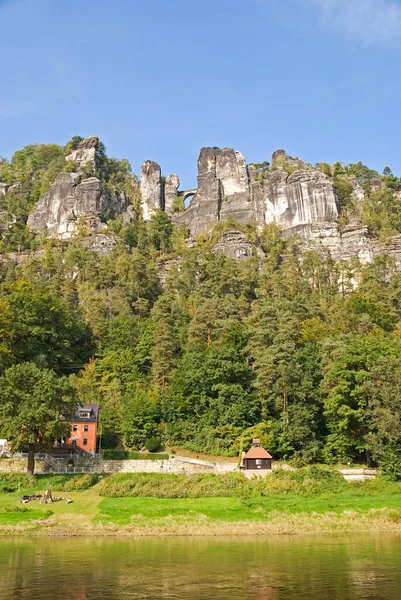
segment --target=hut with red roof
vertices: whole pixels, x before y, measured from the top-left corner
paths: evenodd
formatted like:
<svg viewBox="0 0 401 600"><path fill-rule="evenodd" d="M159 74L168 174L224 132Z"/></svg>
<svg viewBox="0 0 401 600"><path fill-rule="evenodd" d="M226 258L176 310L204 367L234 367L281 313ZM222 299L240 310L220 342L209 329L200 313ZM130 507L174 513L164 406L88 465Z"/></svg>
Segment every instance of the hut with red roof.
<svg viewBox="0 0 401 600"><path fill-rule="evenodd" d="M272 470L272 457L260 444L260 439L253 439L253 445L243 457L243 467L247 470Z"/></svg>

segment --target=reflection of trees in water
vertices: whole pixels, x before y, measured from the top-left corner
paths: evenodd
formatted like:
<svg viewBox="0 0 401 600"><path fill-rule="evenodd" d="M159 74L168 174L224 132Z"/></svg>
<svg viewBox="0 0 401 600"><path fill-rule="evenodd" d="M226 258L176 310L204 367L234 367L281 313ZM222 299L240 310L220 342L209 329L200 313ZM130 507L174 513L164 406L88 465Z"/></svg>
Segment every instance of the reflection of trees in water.
<svg viewBox="0 0 401 600"><path fill-rule="evenodd" d="M19 600L23 598L61 598L67 600L130 600L134 598L158 598L179 597L193 600L239 598L246 600L318 600L324 598L338 598L345 599L382 597L388 600L398 600L401 596L401 546L397 538L389 536L356 538L343 536L295 537L223 540L201 538L175 539L170 538L128 539L74 538L70 539L2 540L0 558L1 599Z"/></svg>
<svg viewBox="0 0 401 600"><path fill-rule="evenodd" d="M1 598L15 600L22 598L61 598L65 600L86 600L89 593L96 589L105 591L108 600L117 600L119 596L116 587L116 574L112 564L107 569L96 548L97 544L83 538L73 539L46 539L1 541L0 564ZM107 570L107 578L103 577Z"/></svg>

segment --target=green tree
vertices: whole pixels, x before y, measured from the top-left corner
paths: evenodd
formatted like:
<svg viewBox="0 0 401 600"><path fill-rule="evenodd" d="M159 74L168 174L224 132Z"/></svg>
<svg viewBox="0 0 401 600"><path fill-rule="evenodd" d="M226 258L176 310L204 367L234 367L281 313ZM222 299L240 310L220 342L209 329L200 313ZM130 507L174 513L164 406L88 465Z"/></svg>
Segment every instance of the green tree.
<svg viewBox="0 0 401 600"><path fill-rule="evenodd" d="M153 438L161 439L161 431L159 425L160 417L158 408L154 400L139 386L135 386L128 391L124 399L123 406L123 428L124 442L129 448L140 449L145 446L146 440Z"/></svg>
<svg viewBox="0 0 401 600"><path fill-rule="evenodd" d="M401 369L400 364L401 348L398 343L398 355L380 358L372 369L371 375L366 385L366 390L368 398L368 406L369 432L367 436L367 446L373 458L379 465L385 474L394 480L401 480Z"/></svg>
<svg viewBox="0 0 401 600"><path fill-rule="evenodd" d="M0 379L0 428L2 436L8 439L14 451L28 451L28 460L27 473L30 477L34 473L35 453L49 449L58 438L68 435L71 426L63 420L63 416L70 416L76 407L70 386L65 378L59 378L53 371L46 369L40 369L32 363L24 363L8 368Z"/></svg>
<svg viewBox="0 0 401 600"><path fill-rule="evenodd" d="M73 310L64 303L63 299L43 289L36 289L26 282L20 280L11 286L7 298L12 335L12 351L18 361L33 361L52 368L59 369L75 364L79 365L88 358L91 349L90 340L90 333L80 317L76 306Z"/></svg>

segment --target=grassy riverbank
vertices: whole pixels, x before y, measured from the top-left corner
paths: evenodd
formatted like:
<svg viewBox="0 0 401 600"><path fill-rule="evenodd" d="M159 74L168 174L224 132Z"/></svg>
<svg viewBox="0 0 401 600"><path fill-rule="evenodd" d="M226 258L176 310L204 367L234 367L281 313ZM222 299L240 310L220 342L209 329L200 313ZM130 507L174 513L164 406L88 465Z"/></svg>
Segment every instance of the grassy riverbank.
<svg viewBox="0 0 401 600"><path fill-rule="evenodd" d="M49 535L212 535L335 532L401 531L401 483L391 483L379 478L373 481L348 484L335 472L311 468L289 473L281 472L262 480L248 481L239 474L230 474L222 476L200 475L190 477L153 474L117 474L100 478L96 476L39 476L30 481L21 475L14 476L0 475L0 534ZM39 493L50 485L54 496L67 496L74 501L71 505L62 500L44 507L37 500L21 506L19 499L24 494Z"/></svg>

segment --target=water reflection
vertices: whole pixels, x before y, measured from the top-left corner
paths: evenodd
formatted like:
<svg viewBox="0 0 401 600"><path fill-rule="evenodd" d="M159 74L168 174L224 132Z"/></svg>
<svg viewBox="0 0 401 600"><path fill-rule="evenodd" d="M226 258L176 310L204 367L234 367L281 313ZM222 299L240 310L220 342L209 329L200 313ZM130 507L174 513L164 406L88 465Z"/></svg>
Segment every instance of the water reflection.
<svg viewBox="0 0 401 600"><path fill-rule="evenodd" d="M20 600L41 597L71 600L191 599L290 600L348 600L367 599L399 600L401 596L401 536L383 536L345 537L335 536L236 538L155 538L147 539L55 538L45 539L3 538L0 543L0 576L2 600Z"/></svg>

